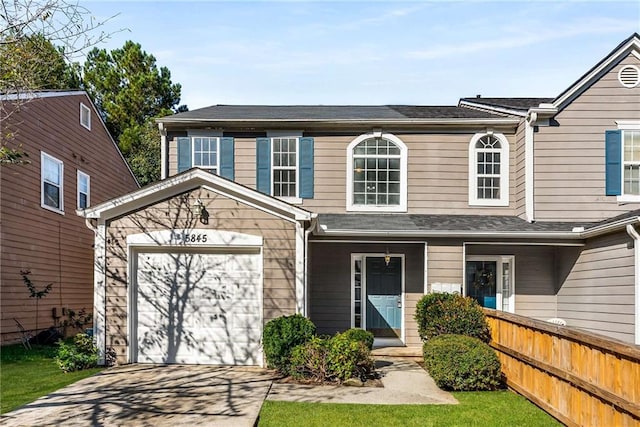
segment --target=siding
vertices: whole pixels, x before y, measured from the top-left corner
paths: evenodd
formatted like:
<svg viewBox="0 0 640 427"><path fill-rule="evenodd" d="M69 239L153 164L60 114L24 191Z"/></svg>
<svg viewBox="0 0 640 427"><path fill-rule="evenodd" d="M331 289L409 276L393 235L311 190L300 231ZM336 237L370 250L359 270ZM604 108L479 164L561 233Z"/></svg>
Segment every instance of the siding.
<svg viewBox="0 0 640 427"><path fill-rule="evenodd" d="M311 246L310 285L309 312L311 320L316 324L319 334L332 334L351 328L351 253L385 253L387 248L391 254L405 254L405 280L404 313L405 341L408 346L420 346L420 340L417 334L417 328L414 318L416 303L422 297L424 288L424 242L416 242L416 244L393 244L373 243L369 244L355 243L327 243L313 242Z"/></svg>
<svg viewBox="0 0 640 427"><path fill-rule="evenodd" d="M439 283L453 283L464 284L463 273L463 247L460 241L435 240L428 242L428 273L428 284Z"/></svg>
<svg viewBox="0 0 640 427"><path fill-rule="evenodd" d="M29 295L20 275L20 270L31 270L30 277L39 290L49 283L53 283L52 291L39 301L37 328L42 329L54 325L52 309L70 308L76 311L84 308L92 314L93 308L93 252L94 234L86 225L84 219L75 214L77 199L77 169L90 175L90 203L94 205L137 188L135 181L92 108L92 130L87 130L79 124L79 104L91 105L85 95L72 95L32 100L22 105L21 110L7 119L7 129L16 131L15 143L28 153L31 163L26 165L3 165L0 169L0 223L1 339L3 343L19 338L14 318L18 319L26 329L36 329L36 303ZM64 163L63 189L64 201L64 216L40 207L40 176L41 158L40 149Z"/></svg>
<svg viewBox="0 0 640 427"><path fill-rule="evenodd" d="M558 126L540 127L539 132L535 134L535 203L537 220L595 221L604 219L632 209L629 205L618 205L615 196L605 196L604 134L606 129L617 129L616 120L640 120L640 86L631 89L622 87L616 78L620 68L629 64L640 65L640 60L633 55L629 55L557 115Z"/></svg>
<svg viewBox="0 0 640 427"><path fill-rule="evenodd" d="M516 175L514 171L516 162L516 147L515 134L505 134L510 143L510 207L469 207L468 202L468 144L475 133L428 133L396 134L408 147L408 213L514 215L516 203ZM314 136L315 147L314 160L315 184L314 199L304 199L301 207L319 213L346 213L346 178L347 146L361 134L355 133L351 135ZM256 182L255 138L235 138L235 176L238 183L255 188ZM169 174L174 175L177 170L177 141L174 139L169 142Z"/></svg>
<svg viewBox="0 0 640 427"><path fill-rule="evenodd" d="M578 327L626 341L634 342L634 252L630 244L632 239L624 232L614 234L590 240L578 257L564 257L562 266L569 272L558 292L558 316L566 320L568 325Z"/></svg>
<svg viewBox="0 0 640 427"><path fill-rule="evenodd" d="M525 181L526 177L525 158L525 124L523 120L518 127L515 137L516 144L515 151L515 161L513 166L513 170L515 175L515 199L514 201L515 215L522 217L524 217L526 213L526 194Z"/></svg>
<svg viewBox="0 0 640 427"><path fill-rule="evenodd" d="M295 224L273 216L241 203L205 190L196 190L188 194L176 197L113 221L108 227L106 296L107 300L106 325L107 347L113 347L116 351L120 361L127 361L128 340L127 319L127 290L130 280L127 275L129 261L126 240L128 235L170 229L195 228L230 231L263 236L264 321L283 315L295 314ZM200 224L189 211L188 202L197 198L201 199L211 216L207 225Z"/></svg>

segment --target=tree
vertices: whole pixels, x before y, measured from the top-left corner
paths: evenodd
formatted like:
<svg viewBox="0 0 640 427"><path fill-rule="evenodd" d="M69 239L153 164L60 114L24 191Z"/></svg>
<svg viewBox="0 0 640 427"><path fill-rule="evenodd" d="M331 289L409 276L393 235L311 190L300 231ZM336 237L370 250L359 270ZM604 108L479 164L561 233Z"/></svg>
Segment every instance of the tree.
<svg viewBox="0 0 640 427"><path fill-rule="evenodd" d="M180 99L181 85L172 83L170 71L165 67L157 68L155 56L145 52L138 43L127 41L121 49L114 49L110 53L103 49L94 48L88 55L83 70L85 88L101 113L109 131L119 141L119 145L126 157L140 140L132 137L136 130L127 138L120 138L127 129L142 126L149 120L167 112L176 111Z"/></svg>
<svg viewBox="0 0 640 427"><path fill-rule="evenodd" d="M127 159L133 172L142 186L152 183L160 179L160 133L157 125L151 118L142 125L137 125L127 128L121 136L120 140L122 144L132 147L130 151ZM171 111L167 111L167 115L171 114Z"/></svg>
<svg viewBox="0 0 640 427"><path fill-rule="evenodd" d="M108 20L98 21L91 15L90 11L72 0L0 0L0 124L0 164L27 162L26 153L13 143L18 126L10 120L12 115L31 99L30 94L35 90L58 88L65 83L77 87L77 77L73 76L73 66L65 67L64 63L71 64L74 58L87 49L108 38L111 33L97 32Z"/></svg>

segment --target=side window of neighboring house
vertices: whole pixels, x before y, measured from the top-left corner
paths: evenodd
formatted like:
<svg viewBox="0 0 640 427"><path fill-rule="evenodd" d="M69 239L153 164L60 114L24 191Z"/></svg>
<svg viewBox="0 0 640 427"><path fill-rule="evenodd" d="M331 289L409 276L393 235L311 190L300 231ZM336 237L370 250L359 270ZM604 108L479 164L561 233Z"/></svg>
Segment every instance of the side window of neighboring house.
<svg viewBox="0 0 640 427"><path fill-rule="evenodd" d="M193 167L197 167L231 180L234 180L234 139L230 137L207 137L196 136L192 137L181 137L177 138L178 173L185 171Z"/></svg>
<svg viewBox="0 0 640 427"><path fill-rule="evenodd" d="M606 195L611 195L618 196L619 201L634 202L640 202L640 122L639 124L630 126L620 126L622 129L611 130L607 130L605 134L605 142L606 148L605 152L606 172Z"/></svg>
<svg viewBox="0 0 640 427"><path fill-rule="evenodd" d="M90 176L78 170L77 173L77 209L84 209L88 207L90 203Z"/></svg>
<svg viewBox="0 0 640 427"><path fill-rule="evenodd" d="M63 200L63 162L41 151L41 207L61 213L64 213Z"/></svg>
<svg viewBox="0 0 640 427"><path fill-rule="evenodd" d="M501 134L486 133L488 134L477 134L471 139L469 147L469 205L482 206L509 206L509 144L507 139Z"/></svg>
<svg viewBox="0 0 640 427"><path fill-rule="evenodd" d="M347 197L346 210L351 211L359 211L404 212L407 208L407 147L400 139L390 134L377 134L371 133L362 135L351 142L347 148Z"/></svg>
<svg viewBox="0 0 640 427"><path fill-rule="evenodd" d="M80 103L80 124L84 127L89 130L91 130L91 111L89 107L82 103Z"/></svg>
<svg viewBox="0 0 640 427"><path fill-rule="evenodd" d="M294 203L301 203L303 199L313 198L314 194L314 139L310 137L293 137L282 136L276 137L257 138L256 160L257 172L256 184L258 191L276 197L283 198Z"/></svg>

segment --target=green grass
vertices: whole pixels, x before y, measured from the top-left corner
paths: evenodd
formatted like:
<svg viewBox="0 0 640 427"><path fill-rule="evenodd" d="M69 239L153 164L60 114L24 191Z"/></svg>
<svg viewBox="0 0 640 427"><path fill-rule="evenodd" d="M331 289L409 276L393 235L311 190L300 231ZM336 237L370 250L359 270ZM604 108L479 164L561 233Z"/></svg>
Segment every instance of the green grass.
<svg viewBox="0 0 640 427"><path fill-rule="evenodd" d="M274 401L266 401L260 411L259 427L280 426L417 426L481 426L485 427L504 426L524 426L528 427L557 426L561 424L524 398L509 391L499 391L495 392L459 392L453 394L460 403L459 405L370 405L348 404L324 404Z"/></svg>
<svg viewBox="0 0 640 427"><path fill-rule="evenodd" d="M54 359L57 347L34 345L32 350L26 350L20 344L0 347L0 413L8 412L62 387L99 372L103 368L97 368L64 374L58 367Z"/></svg>

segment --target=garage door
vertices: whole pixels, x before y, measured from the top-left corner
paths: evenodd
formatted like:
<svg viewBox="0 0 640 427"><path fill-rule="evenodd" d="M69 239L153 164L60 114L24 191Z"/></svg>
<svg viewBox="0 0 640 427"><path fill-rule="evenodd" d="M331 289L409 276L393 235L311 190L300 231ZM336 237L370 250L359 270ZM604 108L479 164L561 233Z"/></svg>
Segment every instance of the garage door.
<svg viewBox="0 0 640 427"><path fill-rule="evenodd" d="M255 252L213 253L149 253L138 253L136 274L137 282L136 299L137 317L135 328L137 347L137 362L144 363L226 364L233 365L260 365L262 361L260 342L262 330L262 288L260 272L260 254Z"/></svg>

